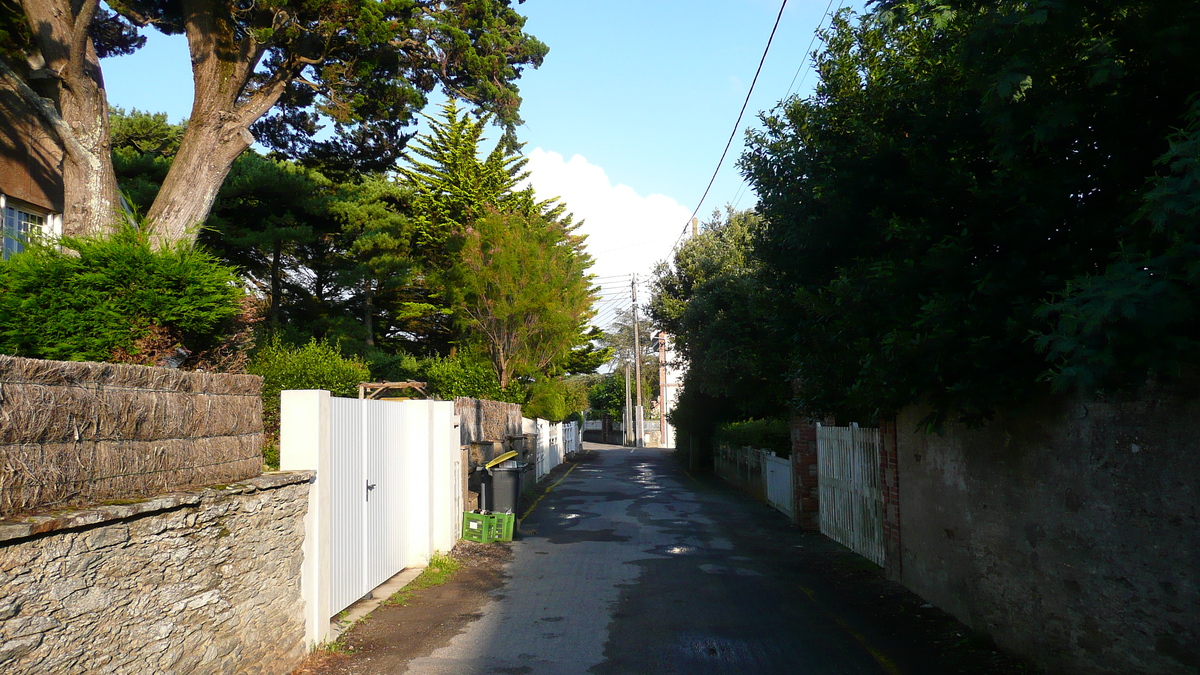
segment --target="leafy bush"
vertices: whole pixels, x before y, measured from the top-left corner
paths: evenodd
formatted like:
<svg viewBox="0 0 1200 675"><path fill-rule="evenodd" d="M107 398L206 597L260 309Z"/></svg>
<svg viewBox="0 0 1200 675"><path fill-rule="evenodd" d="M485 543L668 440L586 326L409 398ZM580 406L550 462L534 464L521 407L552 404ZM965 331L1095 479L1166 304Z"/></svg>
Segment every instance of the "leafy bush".
<svg viewBox="0 0 1200 675"><path fill-rule="evenodd" d="M106 238L67 237L58 242L73 254L43 243L31 242L25 251L0 264L0 352L27 357L75 361L133 361L151 345L182 346L194 353L214 348L234 329L233 322L242 312L240 302L244 296L236 272L206 252L183 244L153 251L146 233L128 225Z"/></svg>
<svg viewBox="0 0 1200 675"><path fill-rule="evenodd" d="M423 381L426 363L410 354L404 353L392 354L377 349L368 351L362 355L362 359L367 363L374 381L407 381L412 380Z"/></svg>
<svg viewBox="0 0 1200 675"><path fill-rule="evenodd" d="M790 456L791 440L789 424L785 420L767 419L727 423L719 426L715 434L716 440L734 447L749 447L773 451L780 457Z"/></svg>
<svg viewBox="0 0 1200 675"><path fill-rule="evenodd" d="M302 346L287 345L276 336L266 341L255 353L247 366L247 372L263 377L263 396L264 425L269 436L277 441L279 432L280 392L289 389L326 389L335 396L356 397L358 384L370 380L370 371L364 362L355 358L347 358L326 341L314 339ZM264 452L265 462L272 468L278 468L278 446Z"/></svg>
<svg viewBox="0 0 1200 675"><path fill-rule="evenodd" d="M537 381L530 386L528 399L523 406L524 417L540 418L555 422L566 421L587 405L586 386L583 381L576 379L548 378Z"/></svg>
<svg viewBox="0 0 1200 675"><path fill-rule="evenodd" d="M605 413L615 419L621 419L625 400L625 385L623 377L613 374L609 374L599 379L590 386L587 393L589 406L597 418Z"/></svg>
<svg viewBox="0 0 1200 675"><path fill-rule="evenodd" d="M456 357L431 357L420 362L430 393L443 399L450 400L456 397L467 397L517 403L522 403L525 399L524 387L515 382L505 389L501 389L495 373L490 364L485 361L466 355L460 355Z"/></svg>

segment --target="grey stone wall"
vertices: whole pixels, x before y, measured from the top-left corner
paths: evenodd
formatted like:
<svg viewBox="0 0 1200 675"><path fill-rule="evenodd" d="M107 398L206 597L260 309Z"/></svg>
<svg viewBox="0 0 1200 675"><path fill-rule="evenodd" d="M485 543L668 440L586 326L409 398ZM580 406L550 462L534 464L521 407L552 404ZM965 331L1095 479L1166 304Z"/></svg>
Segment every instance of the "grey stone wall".
<svg viewBox="0 0 1200 675"><path fill-rule="evenodd" d="M902 581L916 592L1009 649L1056 673L1197 673L1200 662L1200 521L1197 516L1200 493L1200 402L1163 399L1145 401L1093 401L1058 399L1021 415L1002 416L982 430L949 427L941 436L913 431L925 411L909 408L897 423Z"/></svg>
<svg viewBox="0 0 1200 675"><path fill-rule="evenodd" d="M289 673L305 655L300 578L304 524L311 472L267 474L233 485L165 495L149 500L0 523L0 673Z"/></svg>

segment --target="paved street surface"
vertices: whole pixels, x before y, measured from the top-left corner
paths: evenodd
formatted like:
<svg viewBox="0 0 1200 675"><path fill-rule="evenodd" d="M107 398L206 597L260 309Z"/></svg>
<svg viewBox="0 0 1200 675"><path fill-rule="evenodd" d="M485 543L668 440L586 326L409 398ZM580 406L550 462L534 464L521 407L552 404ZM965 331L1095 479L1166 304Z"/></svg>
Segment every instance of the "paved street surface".
<svg viewBox="0 0 1200 675"><path fill-rule="evenodd" d="M597 673L602 674L710 673L865 674L961 672L961 658L952 668L940 655L936 635L957 624L881 578L878 568L818 535L798 532L782 515L713 478L698 480L683 471L667 451L587 444L593 450L534 507L514 545L508 580L467 629L426 657L412 660L406 672L420 675ZM870 608L887 605L883 619ZM896 621L895 612L910 612L907 619ZM967 672L1002 672L972 668Z"/></svg>

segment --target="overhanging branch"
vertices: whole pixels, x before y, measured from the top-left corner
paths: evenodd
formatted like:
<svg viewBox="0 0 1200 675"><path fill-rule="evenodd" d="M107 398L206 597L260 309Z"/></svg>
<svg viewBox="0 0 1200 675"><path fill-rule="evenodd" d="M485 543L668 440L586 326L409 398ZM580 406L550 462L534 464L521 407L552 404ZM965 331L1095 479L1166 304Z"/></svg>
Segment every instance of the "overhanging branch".
<svg viewBox="0 0 1200 675"><path fill-rule="evenodd" d="M82 164L91 155L82 146L68 125L48 100L41 97L16 73L0 58L0 75L21 97L24 102L36 111L48 125L52 127L62 142L65 150L78 162Z"/></svg>

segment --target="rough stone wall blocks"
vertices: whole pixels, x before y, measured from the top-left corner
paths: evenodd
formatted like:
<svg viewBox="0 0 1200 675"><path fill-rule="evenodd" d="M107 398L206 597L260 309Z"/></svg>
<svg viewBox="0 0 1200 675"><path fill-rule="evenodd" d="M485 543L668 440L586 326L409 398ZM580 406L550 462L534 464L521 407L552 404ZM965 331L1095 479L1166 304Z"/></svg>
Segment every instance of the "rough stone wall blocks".
<svg viewBox="0 0 1200 675"><path fill-rule="evenodd" d="M101 506L81 511L0 524L0 672L7 673L289 673L305 654L300 583L301 549L311 472L267 474L233 485L166 495L132 504Z"/></svg>

